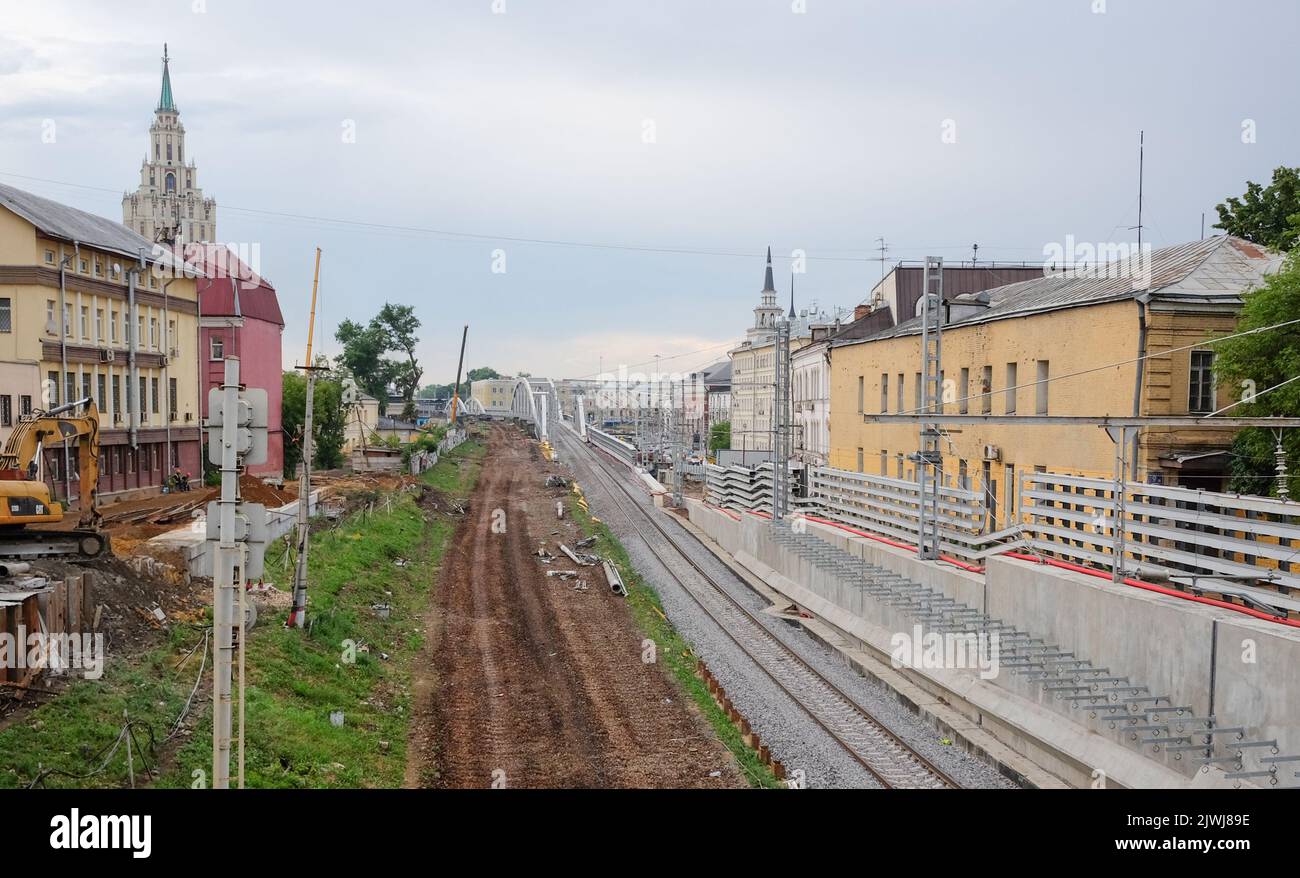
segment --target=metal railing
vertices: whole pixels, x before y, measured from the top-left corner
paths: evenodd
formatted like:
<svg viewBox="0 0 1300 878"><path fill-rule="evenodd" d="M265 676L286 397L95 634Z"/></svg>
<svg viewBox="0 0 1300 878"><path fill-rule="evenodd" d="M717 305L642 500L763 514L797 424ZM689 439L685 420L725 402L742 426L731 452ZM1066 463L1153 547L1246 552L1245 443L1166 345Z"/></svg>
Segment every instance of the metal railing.
<svg viewBox="0 0 1300 878"><path fill-rule="evenodd" d="M1300 502L1130 482L1126 483L1122 532L1117 529L1114 481L1048 473L1027 473L1022 477L1020 509L1023 529L1035 551L1111 570L1122 546L1124 570L1130 574L1190 580L1202 577L1212 582L1194 582L1198 586L1213 585L1212 591L1223 593L1225 588L1248 591L1252 583L1300 589L1300 576L1293 572L1293 565L1300 562Z"/></svg>
<svg viewBox="0 0 1300 878"><path fill-rule="evenodd" d="M919 482L825 467L814 467L809 470L808 495L805 511L915 545L919 542L921 493ZM939 546L944 553L973 560L1004 547L1004 541L1017 533L1015 528L990 534L986 532L987 512L979 490L937 485Z"/></svg>

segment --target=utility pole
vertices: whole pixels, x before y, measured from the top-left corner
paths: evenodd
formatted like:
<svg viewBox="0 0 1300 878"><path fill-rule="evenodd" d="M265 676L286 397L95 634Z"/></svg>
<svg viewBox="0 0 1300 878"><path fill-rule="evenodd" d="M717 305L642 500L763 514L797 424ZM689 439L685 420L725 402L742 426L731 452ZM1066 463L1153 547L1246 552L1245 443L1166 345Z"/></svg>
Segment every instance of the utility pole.
<svg viewBox="0 0 1300 878"><path fill-rule="evenodd" d="M240 384L240 359L232 356L225 359L223 385L209 391L208 447L209 461L221 468L220 499L208 504L207 540L215 541L213 571L214 668L213 673L213 789L229 789L232 728L232 691L235 627L238 623L241 673L240 783L242 787L243 743L243 647L246 641L248 618L244 610L243 591L247 579L261 575L266 537L265 507L240 502L239 476L244 464L265 462L267 442L267 395L265 389L243 389ZM242 611L236 620L236 604Z"/></svg>
<svg viewBox="0 0 1300 878"><path fill-rule="evenodd" d="M772 414L773 431L772 518L775 523L788 517L790 488L789 467L791 452L790 405L791 394L790 381L790 335L793 322L785 316L777 318L774 339L775 380Z"/></svg>
<svg viewBox="0 0 1300 878"><path fill-rule="evenodd" d="M317 369L312 358L321 251L319 246L316 250L305 365L298 367L306 372L306 392L298 505L297 556L294 579L292 608L285 626L301 629L305 626L310 528L311 469L313 452L313 407L315 378Z"/></svg>
<svg viewBox="0 0 1300 878"><path fill-rule="evenodd" d="M938 413L942 404L943 390L940 378L943 304L943 258L930 256L924 262L921 318L922 338L922 410L926 413ZM920 426L920 449L915 457L919 478L919 524L918 557L924 560L937 560L940 554L939 499L940 475L942 468L942 455L940 447L940 435L937 424L922 422Z"/></svg>

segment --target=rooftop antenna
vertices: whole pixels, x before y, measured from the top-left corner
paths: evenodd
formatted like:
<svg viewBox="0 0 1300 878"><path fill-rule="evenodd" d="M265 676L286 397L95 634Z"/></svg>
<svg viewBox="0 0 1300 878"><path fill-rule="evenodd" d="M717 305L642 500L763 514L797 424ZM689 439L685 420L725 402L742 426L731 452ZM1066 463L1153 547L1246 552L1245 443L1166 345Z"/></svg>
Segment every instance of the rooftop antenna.
<svg viewBox="0 0 1300 878"><path fill-rule="evenodd" d="M972 245L972 267L976 267L975 266L977 262L979 245L976 243Z"/></svg>
<svg viewBox="0 0 1300 878"><path fill-rule="evenodd" d="M1139 181L1138 204L1138 218L1136 227L1129 227L1137 230L1137 245L1140 252L1141 249L1142 239L1143 189L1144 167L1144 131L1140 131L1139 136Z"/></svg>
<svg viewBox="0 0 1300 878"><path fill-rule="evenodd" d="M879 237L875 240L879 243L877 248L881 255L874 260L881 262L881 280L883 280L886 274L885 267L888 247L884 237Z"/></svg>

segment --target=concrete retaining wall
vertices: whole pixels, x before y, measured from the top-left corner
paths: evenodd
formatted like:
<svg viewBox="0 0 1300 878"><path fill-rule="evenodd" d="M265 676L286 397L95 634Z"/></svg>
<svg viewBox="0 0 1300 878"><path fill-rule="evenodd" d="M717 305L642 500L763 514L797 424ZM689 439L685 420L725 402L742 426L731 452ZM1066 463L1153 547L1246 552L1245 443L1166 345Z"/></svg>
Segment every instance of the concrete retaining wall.
<svg viewBox="0 0 1300 878"><path fill-rule="evenodd" d="M990 558L983 575L945 564L921 561L910 551L808 521L808 532L869 562L926 585L1168 697L1172 706L1189 706L1196 717L1214 713L1220 726L1246 726L1248 740L1277 739L1280 753L1300 754L1300 629L1257 620L1239 613L1111 583L1108 580L1008 558ZM1199 754L1169 754L1138 743L1102 719L1093 719L1025 678L1002 670L992 681L979 680L975 673L909 669L929 691L966 701L970 710L995 714L1004 739L1021 752L1036 750L1041 765L1082 786L1089 782L1093 767L1104 766L1111 780L1126 786L1233 785L1217 768L1201 773L1193 760ZM891 632L911 632L915 623L909 615L832 576L768 538L769 521L749 514L739 519L696 501L689 501L690 520L733 556L790 598L887 656ZM1248 771L1270 767L1258 760L1273 753L1267 747L1244 751L1243 768ZM1294 785L1299 763L1278 764L1279 784ZM988 714L971 718L988 723L996 718ZM1076 731L1060 728L1062 719Z"/></svg>

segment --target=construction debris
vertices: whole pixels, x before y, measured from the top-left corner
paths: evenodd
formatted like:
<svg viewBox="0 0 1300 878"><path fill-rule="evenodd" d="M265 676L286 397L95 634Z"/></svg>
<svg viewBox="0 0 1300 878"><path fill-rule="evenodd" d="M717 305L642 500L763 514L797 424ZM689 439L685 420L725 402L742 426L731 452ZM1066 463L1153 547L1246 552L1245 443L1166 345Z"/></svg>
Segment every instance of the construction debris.
<svg viewBox="0 0 1300 878"><path fill-rule="evenodd" d="M580 549L592 546L597 541L598 537L596 536L591 536L578 541L575 545Z"/></svg>
<svg viewBox="0 0 1300 878"><path fill-rule="evenodd" d="M563 476L556 474L551 474L545 479L544 484L547 487L557 487L568 488L572 484L571 480Z"/></svg>
<svg viewBox="0 0 1300 878"><path fill-rule="evenodd" d="M574 579L578 578L577 571L559 570L546 571L547 578Z"/></svg>
<svg viewBox="0 0 1300 878"><path fill-rule="evenodd" d="M602 560L596 556L587 554L579 554L570 549L562 542L559 546L560 550L574 563L580 566L592 566L600 562Z"/></svg>
<svg viewBox="0 0 1300 878"><path fill-rule="evenodd" d="M626 597L628 593L625 585L618 571L608 560L602 562L606 579L613 593L621 596Z"/></svg>

